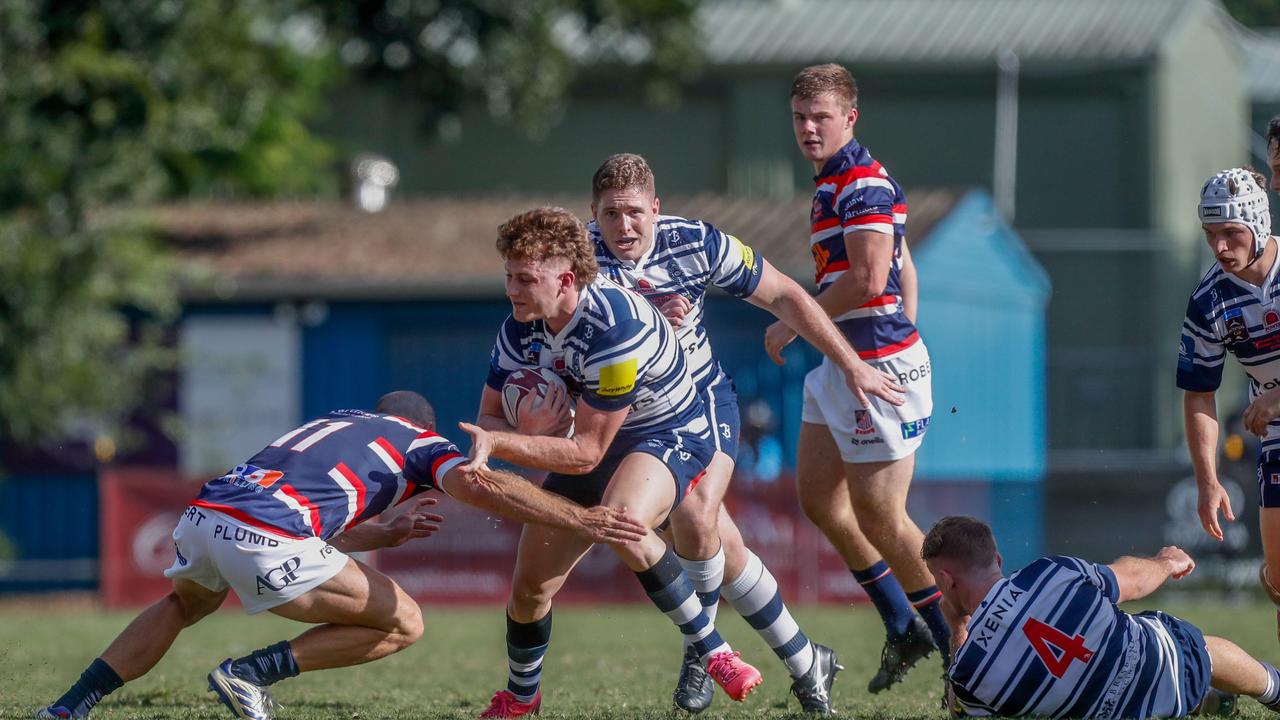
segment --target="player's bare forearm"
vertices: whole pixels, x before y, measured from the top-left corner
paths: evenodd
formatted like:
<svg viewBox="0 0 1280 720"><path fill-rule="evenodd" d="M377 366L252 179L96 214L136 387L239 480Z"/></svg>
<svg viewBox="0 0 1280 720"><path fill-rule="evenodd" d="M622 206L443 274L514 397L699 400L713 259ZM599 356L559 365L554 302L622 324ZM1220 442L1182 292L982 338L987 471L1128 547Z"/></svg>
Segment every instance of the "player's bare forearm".
<svg viewBox="0 0 1280 720"><path fill-rule="evenodd" d="M492 456L523 467L567 474L583 474L594 469L603 457L605 447L596 445L586 433L570 438L563 438L547 436L532 436L494 430L490 435L493 441Z"/></svg>
<svg viewBox="0 0 1280 720"><path fill-rule="evenodd" d="M1216 414L1216 401L1213 393L1191 392L1184 392L1184 419L1187 447L1193 466L1198 485L1202 488L1218 484L1216 469L1216 455L1219 432L1219 425Z"/></svg>
<svg viewBox="0 0 1280 720"><path fill-rule="evenodd" d="M522 522L538 524L564 529L579 534L595 542L621 542L638 541L647 535L649 529L623 511L610 508L585 508L561 497L537 488L519 475L499 470L486 470L475 473L464 473L456 469L446 476L447 492L456 499L494 514Z"/></svg>
<svg viewBox="0 0 1280 720"><path fill-rule="evenodd" d="M1172 546L1163 548L1156 556L1147 558L1124 556L1108 565L1114 573L1119 587L1119 601L1123 602L1140 599L1155 591L1171 577L1180 578L1190 573L1195 565L1189 556L1179 548Z"/></svg>
<svg viewBox="0 0 1280 720"><path fill-rule="evenodd" d="M877 290L869 281L868 274L865 268L851 268L850 270L823 289L814 299L829 318L835 318L868 302L883 293L884 287L882 283Z"/></svg>
<svg viewBox="0 0 1280 720"><path fill-rule="evenodd" d="M850 368L859 361L856 355L824 310L797 282L779 272L766 261L762 273L762 277L756 292L747 298L749 302L771 313L843 369Z"/></svg>
<svg viewBox="0 0 1280 720"><path fill-rule="evenodd" d="M502 415L485 414L481 414L477 416L476 425L486 430L497 432L510 432L514 430Z"/></svg>
<svg viewBox="0 0 1280 720"><path fill-rule="evenodd" d="M329 544L345 553L370 551L385 547L385 528L378 520L370 520L348 530L337 536L330 539Z"/></svg>

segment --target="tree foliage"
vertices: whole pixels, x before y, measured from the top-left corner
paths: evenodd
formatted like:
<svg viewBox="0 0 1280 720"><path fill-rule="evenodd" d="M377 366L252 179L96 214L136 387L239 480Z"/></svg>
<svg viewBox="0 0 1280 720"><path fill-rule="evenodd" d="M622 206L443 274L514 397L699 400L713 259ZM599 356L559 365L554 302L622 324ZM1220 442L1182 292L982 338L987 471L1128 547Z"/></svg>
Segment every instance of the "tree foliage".
<svg viewBox="0 0 1280 720"><path fill-rule="evenodd" d="M400 89L405 106L433 119L448 117L474 101L530 131L546 127L563 107L571 83L584 66L608 64L647 76L650 96L670 98L677 83L697 66L699 53L693 26L694 0L27 0L0 3L0 330L0 438L57 440L78 425L108 430L136 404L144 377L170 360L155 339L177 308L175 268L145 230L115 209L168 198L202 195L271 196L333 191L330 149L308 129L307 120L322 108L326 90L347 71L356 81L390 82Z"/></svg>
<svg viewBox="0 0 1280 720"><path fill-rule="evenodd" d="M174 268L141 227L109 208L195 193L269 194L307 192L323 188L328 151L303 123L337 65L320 54L309 55L281 40L280 28L296 11L277 3L221 0L110 0L86 2L31 1L0 4L0 196L0 436L20 441L59 439L85 426L96 432L108 430L136 404L143 378L170 359L156 342L160 327L177 308Z"/></svg>
<svg viewBox="0 0 1280 720"><path fill-rule="evenodd" d="M693 16L699 0L368 0L310 0L329 26L343 62L365 79L392 84L430 123L453 115L474 101L484 106L493 117L535 134L543 130L563 112L570 86L585 68L604 66L614 73L629 72L642 79L650 100L669 103L677 96L679 86L700 68L702 55Z"/></svg>

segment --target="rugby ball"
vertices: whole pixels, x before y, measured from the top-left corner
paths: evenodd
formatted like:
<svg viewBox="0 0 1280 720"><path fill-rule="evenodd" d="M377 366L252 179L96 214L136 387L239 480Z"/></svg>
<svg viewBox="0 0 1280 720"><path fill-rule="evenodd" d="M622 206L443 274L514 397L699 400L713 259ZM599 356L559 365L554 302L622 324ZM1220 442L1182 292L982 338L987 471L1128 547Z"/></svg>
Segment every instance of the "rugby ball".
<svg viewBox="0 0 1280 720"><path fill-rule="evenodd" d="M518 425L518 415L520 405L528 394L535 393L539 399L544 398L550 389L550 385L555 384L567 389L563 380L550 368L521 368L508 375L501 392L502 406L506 420L513 428Z"/></svg>

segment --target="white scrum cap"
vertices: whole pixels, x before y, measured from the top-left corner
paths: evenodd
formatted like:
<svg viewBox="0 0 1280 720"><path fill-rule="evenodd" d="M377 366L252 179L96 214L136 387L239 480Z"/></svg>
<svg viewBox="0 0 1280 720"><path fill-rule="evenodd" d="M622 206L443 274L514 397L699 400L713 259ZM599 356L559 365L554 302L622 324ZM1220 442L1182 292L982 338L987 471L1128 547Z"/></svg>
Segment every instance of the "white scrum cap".
<svg viewBox="0 0 1280 720"><path fill-rule="evenodd" d="M1198 212L1201 222L1205 224L1236 222L1248 226L1254 235L1255 243L1254 257L1260 256L1271 233L1271 222L1268 197L1264 189L1258 184L1250 171L1240 168L1232 168L1221 171L1208 179L1201 190Z"/></svg>

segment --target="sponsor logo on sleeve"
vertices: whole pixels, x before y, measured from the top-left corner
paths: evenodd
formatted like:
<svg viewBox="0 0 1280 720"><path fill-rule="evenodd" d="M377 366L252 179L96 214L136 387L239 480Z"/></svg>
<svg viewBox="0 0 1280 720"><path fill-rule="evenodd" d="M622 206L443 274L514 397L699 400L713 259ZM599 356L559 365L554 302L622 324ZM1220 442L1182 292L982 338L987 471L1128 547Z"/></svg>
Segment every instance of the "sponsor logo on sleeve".
<svg viewBox="0 0 1280 720"><path fill-rule="evenodd" d="M603 367L600 372L600 380L598 394L605 397L625 395L635 389L638 363L635 357L622 362Z"/></svg>
<svg viewBox="0 0 1280 720"><path fill-rule="evenodd" d="M1272 332L1280 328L1280 313L1273 309L1269 309L1264 314L1264 324L1266 332Z"/></svg>
<svg viewBox="0 0 1280 720"><path fill-rule="evenodd" d="M1179 350L1178 369L1185 372L1191 371L1194 366L1194 342L1192 338L1188 336L1183 336L1180 341Z"/></svg>

